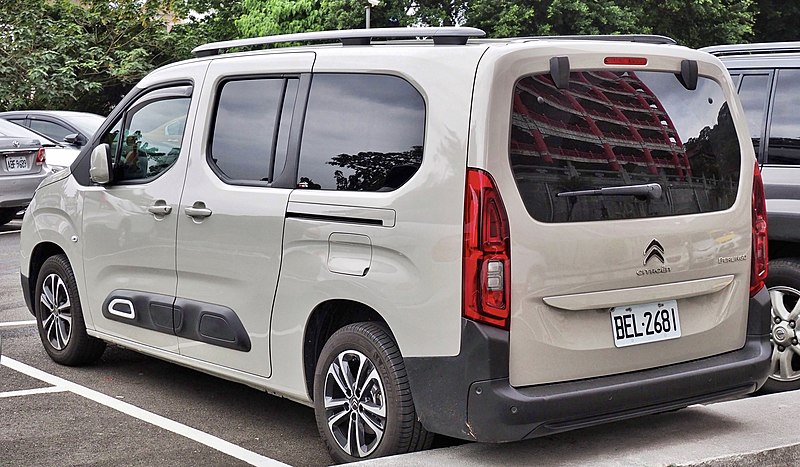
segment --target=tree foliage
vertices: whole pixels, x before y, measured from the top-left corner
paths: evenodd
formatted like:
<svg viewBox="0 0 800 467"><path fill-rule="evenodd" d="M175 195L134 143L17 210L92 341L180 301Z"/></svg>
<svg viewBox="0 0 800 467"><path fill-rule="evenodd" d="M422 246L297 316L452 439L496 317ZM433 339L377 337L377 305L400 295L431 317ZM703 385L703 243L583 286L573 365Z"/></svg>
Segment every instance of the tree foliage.
<svg viewBox="0 0 800 467"><path fill-rule="evenodd" d="M217 12L228 11L238 12L238 0L118 0L112 3L105 0L84 0L77 2L66 0L13 0L0 3L0 33L4 46L0 51L0 110L35 108L83 110L106 114L135 83L151 70L163 64L190 57L190 50L199 43L229 37L236 34L233 18ZM209 14L190 20L189 11L198 9ZM185 24L174 24L182 18L187 18ZM230 9L229 3L237 7Z"/></svg>

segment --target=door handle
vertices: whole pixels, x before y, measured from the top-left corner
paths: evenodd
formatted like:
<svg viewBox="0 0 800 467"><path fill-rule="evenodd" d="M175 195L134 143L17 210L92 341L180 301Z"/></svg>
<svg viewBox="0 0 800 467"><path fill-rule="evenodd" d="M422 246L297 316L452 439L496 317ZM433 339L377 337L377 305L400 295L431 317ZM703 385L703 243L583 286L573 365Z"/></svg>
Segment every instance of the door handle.
<svg viewBox="0 0 800 467"><path fill-rule="evenodd" d="M204 202L200 201L196 201L191 207L186 207L185 210L186 215L194 219L200 218L204 218L208 217L212 215L212 211L205 206Z"/></svg>
<svg viewBox="0 0 800 467"><path fill-rule="evenodd" d="M156 216L164 216L170 214L172 210L172 207L166 204L165 200L157 200L155 204L147 208L148 211Z"/></svg>

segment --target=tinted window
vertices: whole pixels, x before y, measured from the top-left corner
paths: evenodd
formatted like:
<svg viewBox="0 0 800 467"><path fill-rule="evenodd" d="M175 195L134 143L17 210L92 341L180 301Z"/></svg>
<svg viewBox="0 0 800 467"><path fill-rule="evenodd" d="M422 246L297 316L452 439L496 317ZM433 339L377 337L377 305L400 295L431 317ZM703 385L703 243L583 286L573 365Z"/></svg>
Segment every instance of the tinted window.
<svg viewBox="0 0 800 467"><path fill-rule="evenodd" d="M115 180L143 180L155 177L170 167L179 155L190 102L190 98L173 98L151 102L137 108L127 115L120 151L115 162ZM114 136L108 133L105 138L113 143Z"/></svg>
<svg viewBox="0 0 800 467"><path fill-rule="evenodd" d="M700 77L695 91L688 91L671 72L572 72L569 90L557 90L548 75L526 77L518 82L514 95L510 152L512 167L518 187L529 213L536 219L545 222L568 222L653 217L723 210L733 205L738 187L740 163L739 145L731 116L721 88L714 80ZM659 184L663 194L655 199L648 196L575 194L608 187L650 184Z"/></svg>
<svg viewBox="0 0 800 467"><path fill-rule="evenodd" d="M404 184L417 170L422 160L425 116L425 106L423 98L415 88L401 78L384 75L323 74L313 76L301 149L298 178L298 187L333 190L368 191L390 191Z"/></svg>
<svg viewBox="0 0 800 467"><path fill-rule="evenodd" d="M745 75L742 79L739 95L748 125L757 158L760 151L760 143L763 132L769 87L769 75L763 74L759 75Z"/></svg>
<svg viewBox="0 0 800 467"><path fill-rule="evenodd" d="M34 130L46 135L51 138L57 141L62 141L67 135L76 133L68 128L58 124L42 120L30 120L30 127Z"/></svg>
<svg viewBox="0 0 800 467"><path fill-rule="evenodd" d="M767 155L769 164L790 164L795 165L800 164L800 70L779 70L775 97L771 117Z"/></svg>
<svg viewBox="0 0 800 467"><path fill-rule="evenodd" d="M267 182L271 180L271 173L279 131L283 136L280 154L283 160L286 156L285 142L288 138L288 130L291 120L291 114L287 115L281 123L281 111L284 104L284 91L287 80L279 78L231 81L227 82L223 85L219 97L210 151L210 160L222 177L230 180ZM289 80L291 90L296 94L297 79ZM294 101L294 94L290 100L289 109Z"/></svg>

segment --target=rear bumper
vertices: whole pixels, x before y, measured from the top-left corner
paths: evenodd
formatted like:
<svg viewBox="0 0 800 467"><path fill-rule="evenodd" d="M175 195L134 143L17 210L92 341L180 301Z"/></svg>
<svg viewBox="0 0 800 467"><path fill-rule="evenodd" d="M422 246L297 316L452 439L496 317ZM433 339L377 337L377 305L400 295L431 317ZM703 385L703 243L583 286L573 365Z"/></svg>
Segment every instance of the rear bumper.
<svg viewBox="0 0 800 467"><path fill-rule="evenodd" d="M455 357L423 358L406 358L406 366L418 415L423 425L430 431L464 439L485 442L502 442L515 441L642 415L660 412L751 393L763 384L768 375L772 350L769 340L770 303L768 294L764 288L750 303L747 338L743 348L729 353L664 367L584 380L516 388L508 383L508 333L466 320L462 321L462 353Z"/></svg>
<svg viewBox="0 0 800 467"><path fill-rule="evenodd" d="M0 208L25 208L30 202L36 189L50 172L43 170L37 174L13 176L7 176L0 178L0 183L2 183L3 188L0 192Z"/></svg>

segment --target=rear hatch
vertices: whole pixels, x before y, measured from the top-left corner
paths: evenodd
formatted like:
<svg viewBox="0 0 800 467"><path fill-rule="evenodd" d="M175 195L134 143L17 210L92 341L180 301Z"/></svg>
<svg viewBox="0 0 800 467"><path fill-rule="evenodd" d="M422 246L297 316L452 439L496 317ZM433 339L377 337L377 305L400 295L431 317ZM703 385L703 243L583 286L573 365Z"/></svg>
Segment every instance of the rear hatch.
<svg viewBox="0 0 800 467"><path fill-rule="evenodd" d="M738 120L741 114L723 70L713 57L674 46L578 42L550 50L546 57L561 56L561 61L542 60L543 47L535 45L495 60L495 101L507 86L505 117L510 122L504 133L488 131L501 141L489 141L490 153L498 153L501 143L507 158L487 156L484 163L495 178L508 213L511 242L510 378L513 386L541 384L628 372L701 358L741 348L745 340L751 262L751 197L754 157ZM570 67L568 87L560 89L556 84L566 65ZM691 76L696 63L699 75Z"/></svg>
<svg viewBox="0 0 800 467"><path fill-rule="evenodd" d="M27 175L39 173L42 169L42 164L37 164L37 155L41 146L38 140L27 138L0 137L0 177L7 176Z"/></svg>

